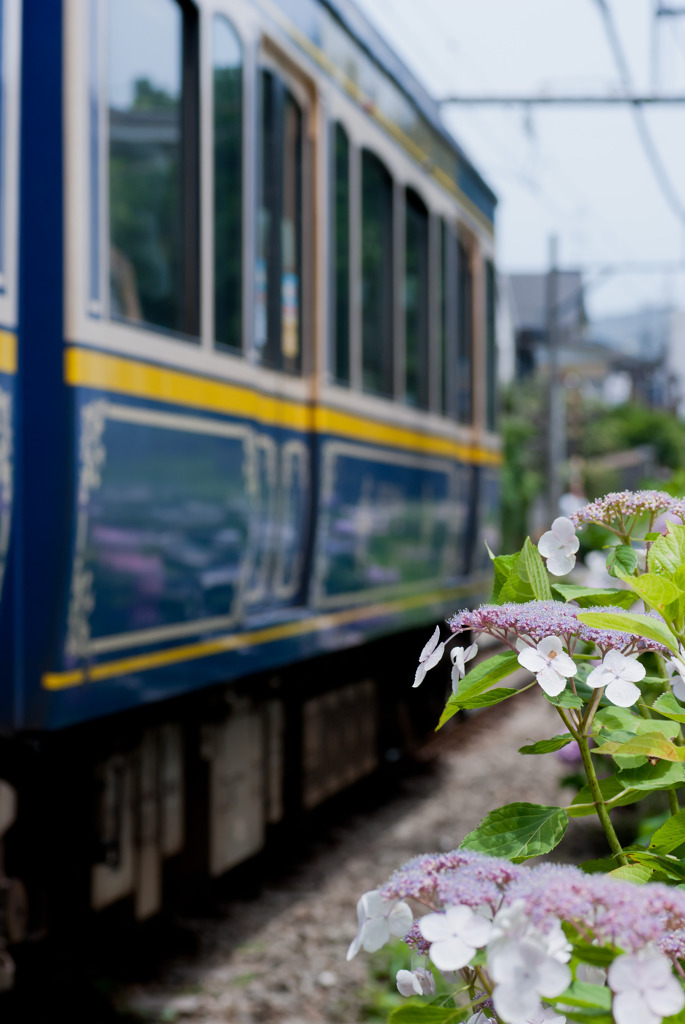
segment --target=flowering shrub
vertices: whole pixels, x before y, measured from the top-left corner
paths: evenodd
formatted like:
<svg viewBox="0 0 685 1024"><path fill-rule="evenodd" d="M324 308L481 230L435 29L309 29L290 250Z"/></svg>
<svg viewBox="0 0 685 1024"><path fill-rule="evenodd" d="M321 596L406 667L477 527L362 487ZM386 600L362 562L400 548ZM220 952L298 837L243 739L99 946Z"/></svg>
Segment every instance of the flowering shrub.
<svg viewBox="0 0 685 1024"><path fill-rule="evenodd" d="M492 557L495 577L492 603L453 615L445 640L438 626L421 653L413 686L418 686L448 651L452 666L452 691L437 727L461 710L494 706L534 687L556 709L563 727L558 734L521 748L523 755L539 755L573 745L580 755L587 782L568 807L515 803L491 811L454 852L417 857L398 870L383 887L363 895L358 902L358 932L348 951L348 960L362 948L373 953L394 934L404 938L410 962L396 977L401 995L421 997L393 1012L391 1022L403 1024L685 1024L685 811L679 808L678 789L685 785L685 749L681 727L685 720L685 502L658 491L612 493L582 508L569 519L558 517L536 547L528 539L518 554ZM607 856L578 867L523 862L551 851L562 841L570 818L596 813L607 841ZM589 523L600 525L612 536L606 565L618 586L598 589L558 581L575 566L576 530ZM666 819L646 845L621 846L611 818L612 809L639 801L654 793L661 794ZM482 633L498 641L500 652L472 667ZM523 667L532 678L525 686L498 685ZM449 994L435 996L440 975L449 988ZM477 639L466 648L459 640L467 632Z"/></svg>

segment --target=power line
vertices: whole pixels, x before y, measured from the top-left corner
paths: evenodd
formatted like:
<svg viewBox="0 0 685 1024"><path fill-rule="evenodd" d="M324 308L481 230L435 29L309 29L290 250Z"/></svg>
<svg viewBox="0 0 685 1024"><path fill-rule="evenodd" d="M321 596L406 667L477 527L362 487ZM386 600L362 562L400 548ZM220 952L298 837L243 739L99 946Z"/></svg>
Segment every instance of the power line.
<svg viewBox="0 0 685 1024"><path fill-rule="evenodd" d="M643 106L632 104L632 111L640 141L665 200L681 221L685 224L685 210L665 168L646 121ZM620 76L625 93L629 96L634 90L631 73L611 11L606 0L595 0L603 19L608 39Z"/></svg>

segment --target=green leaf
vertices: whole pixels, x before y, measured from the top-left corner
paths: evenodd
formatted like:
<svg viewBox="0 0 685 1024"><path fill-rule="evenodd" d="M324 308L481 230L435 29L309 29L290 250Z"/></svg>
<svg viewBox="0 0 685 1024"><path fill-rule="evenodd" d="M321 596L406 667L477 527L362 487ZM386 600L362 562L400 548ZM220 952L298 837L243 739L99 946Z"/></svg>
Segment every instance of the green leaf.
<svg viewBox="0 0 685 1024"><path fill-rule="evenodd" d="M612 993L607 987L579 981L574 981L564 993L558 997L560 1002L570 1006L589 1009L611 1010Z"/></svg>
<svg viewBox="0 0 685 1024"><path fill-rule="evenodd" d="M685 526L667 523L667 532L654 541L649 552L649 567L652 572L659 572L664 574L669 578L673 578L677 571L685 562Z"/></svg>
<svg viewBox="0 0 685 1024"><path fill-rule="evenodd" d="M675 722L685 723L685 709L670 692L659 697L652 706L652 710Z"/></svg>
<svg viewBox="0 0 685 1024"><path fill-rule="evenodd" d="M573 693L569 690L565 690L555 696L544 693L544 695L548 702L555 706L565 708L579 709L583 707L583 701L581 697Z"/></svg>
<svg viewBox="0 0 685 1024"><path fill-rule="evenodd" d="M598 726L603 729L610 730L626 730L632 734L636 733L636 726L638 722L643 721L629 710L615 706L610 706L597 712L593 721L593 733L600 731L594 727Z"/></svg>
<svg viewBox="0 0 685 1024"><path fill-rule="evenodd" d="M626 545L618 545L611 548L607 558L607 569L610 575L617 576L617 569L628 574L632 574L637 566L637 553L630 547Z"/></svg>
<svg viewBox="0 0 685 1024"><path fill-rule="evenodd" d="M624 588L595 589L572 584L552 584L552 590L567 602L574 601L581 607L599 606L604 605L628 608L635 603L636 599L632 592Z"/></svg>
<svg viewBox="0 0 685 1024"><path fill-rule="evenodd" d="M679 726L672 721L662 721L659 719L638 719L636 729L636 734L640 735L658 731L668 739L677 739L680 735L681 731Z"/></svg>
<svg viewBox="0 0 685 1024"><path fill-rule="evenodd" d="M519 655L514 651L509 651L502 654L496 655L482 662L469 671L462 683L458 693L449 698L440 718L437 729L441 727L469 702L474 698L492 687L520 667L517 659Z"/></svg>
<svg viewBox="0 0 685 1024"><path fill-rule="evenodd" d="M615 958L616 954L614 950L604 947L592 944L574 935L571 939L573 947L573 954L577 959L586 964L604 968L608 967Z"/></svg>
<svg viewBox="0 0 685 1024"><path fill-rule="evenodd" d="M679 602L681 598L685 597L684 593L667 578L656 573L648 572L636 577L625 573L617 568L614 573L618 578L623 579L642 600L656 610L663 613L666 607L674 602Z"/></svg>
<svg viewBox="0 0 685 1024"><path fill-rule="evenodd" d="M456 1024L466 1018L467 1014L471 1015L473 1011L456 1008L434 1006L412 1003L394 1009L388 1018L389 1024Z"/></svg>
<svg viewBox="0 0 685 1024"><path fill-rule="evenodd" d="M670 853L678 847L685 843L685 810L681 810L666 821L654 834L649 844L649 850L664 854Z"/></svg>
<svg viewBox="0 0 685 1024"><path fill-rule="evenodd" d="M604 800L610 802L610 807L625 806L637 802L645 797L645 793L637 791L628 791L617 779L615 775L598 780L601 794ZM593 798L590 788L587 784L580 789L567 811L570 818L588 816L595 813Z"/></svg>
<svg viewBox="0 0 685 1024"><path fill-rule="evenodd" d="M642 885L649 881L653 874L653 870L643 865L632 865L623 865L609 872L608 876L616 879L628 881L638 885Z"/></svg>
<svg viewBox="0 0 685 1024"><path fill-rule="evenodd" d="M680 882L685 881L685 862L676 858L671 855L660 854L645 850L631 848L629 852L630 859L646 866L658 869L670 878Z"/></svg>
<svg viewBox="0 0 685 1024"><path fill-rule="evenodd" d="M592 750L593 754L626 755L634 755L648 757L653 757L672 762L682 762L685 758L685 748L678 748L660 732L655 731L635 736L628 740L622 742L611 740L606 741Z"/></svg>
<svg viewBox="0 0 685 1024"><path fill-rule="evenodd" d="M627 612L618 613L604 612L580 612L577 619L592 628L614 630L644 637L667 647L674 653L678 653L678 640L663 622L651 616Z"/></svg>
<svg viewBox="0 0 685 1024"><path fill-rule="evenodd" d="M518 752L522 754L544 754L559 750L573 741L573 737L567 733L545 740L538 741L532 744L521 747Z"/></svg>
<svg viewBox="0 0 685 1024"><path fill-rule="evenodd" d="M495 688L488 691L484 694L478 695L465 699L461 705L462 709L468 710L484 708L494 706L520 692L520 691L514 688Z"/></svg>
<svg viewBox="0 0 685 1024"><path fill-rule="evenodd" d="M678 1013L678 1014L666 1017L662 1019L662 1024L685 1024L685 1008Z"/></svg>
<svg viewBox="0 0 685 1024"><path fill-rule="evenodd" d="M563 808L524 803L513 803L490 812L476 828L464 838L460 848L478 851L495 856L504 857L516 863L549 852L556 847L563 837L568 824L568 815Z"/></svg>
<svg viewBox="0 0 685 1024"><path fill-rule="evenodd" d="M644 791L644 795L649 792L657 790L668 790L685 785L685 767L681 764L665 761L660 761L656 764L645 763L638 767L629 768L619 771L617 778L621 785L628 789Z"/></svg>
<svg viewBox="0 0 685 1024"><path fill-rule="evenodd" d="M499 603L499 597L502 587L514 569L519 557L519 553L495 556L486 541L486 547L494 567L494 578L492 598L493 603Z"/></svg>
<svg viewBox="0 0 685 1024"><path fill-rule="evenodd" d="M523 603L534 600L534 592L528 576L523 549L521 550L507 578L501 586L498 597L498 604L509 603Z"/></svg>
<svg viewBox="0 0 685 1024"><path fill-rule="evenodd" d="M532 544L531 539L527 537L521 552L529 582L536 600L552 600L552 592L548 573L542 558L536 546Z"/></svg>

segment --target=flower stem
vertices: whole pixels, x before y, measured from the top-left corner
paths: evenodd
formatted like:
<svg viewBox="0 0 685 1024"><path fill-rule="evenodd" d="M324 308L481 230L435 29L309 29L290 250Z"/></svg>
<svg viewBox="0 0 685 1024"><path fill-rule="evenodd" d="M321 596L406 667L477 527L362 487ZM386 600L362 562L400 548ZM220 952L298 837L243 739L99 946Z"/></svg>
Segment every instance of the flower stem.
<svg viewBox="0 0 685 1024"><path fill-rule="evenodd" d="M629 861L622 848L610 819L610 815L601 791L590 752L587 737L583 735L578 735L578 743L586 775L593 798L597 814L612 852L617 858L621 865L627 865Z"/></svg>
<svg viewBox="0 0 685 1024"><path fill-rule="evenodd" d="M678 814L680 809L676 790L668 790L667 792L669 809L672 816L673 815Z"/></svg>

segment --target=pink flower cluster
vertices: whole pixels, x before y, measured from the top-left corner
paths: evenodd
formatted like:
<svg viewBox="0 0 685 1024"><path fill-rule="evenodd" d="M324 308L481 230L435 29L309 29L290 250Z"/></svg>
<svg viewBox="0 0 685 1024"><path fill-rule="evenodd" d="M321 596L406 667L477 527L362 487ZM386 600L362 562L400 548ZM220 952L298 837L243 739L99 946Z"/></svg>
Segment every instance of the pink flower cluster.
<svg viewBox="0 0 685 1024"><path fill-rule="evenodd" d="M496 605L483 605L476 609L458 612L447 621L453 634L472 629L473 633L485 633L498 639L513 642L522 636L537 644L548 636L556 636L562 639L570 654L578 641L594 644L604 653L611 648L625 654L649 650L657 651L667 657L671 654L666 648L655 642L639 636L610 630L602 630L580 623L577 617L581 609L577 606L552 600ZM582 609L583 612L622 613L623 609L604 606Z"/></svg>
<svg viewBox="0 0 685 1024"><path fill-rule="evenodd" d="M411 898L434 910L459 903L473 908L490 908L493 914L507 906L523 906L526 916L543 932L560 921L573 926L587 941L633 953L653 946L672 960L685 958L685 891L654 882L639 886L600 874L586 874L574 866L547 864L530 866L512 864L504 860L469 851L456 850L449 853L426 855L414 859L395 872L380 891L384 900ZM419 953L426 953L428 945L415 924L404 940Z"/></svg>
<svg viewBox="0 0 685 1024"><path fill-rule="evenodd" d="M612 492L582 507L570 516L571 522L577 527L584 524L591 523L602 525L614 525L618 523L625 525L627 520L633 517L648 514L654 517L667 511L685 521L685 499L673 497L666 492L654 490L626 491L620 492Z"/></svg>

